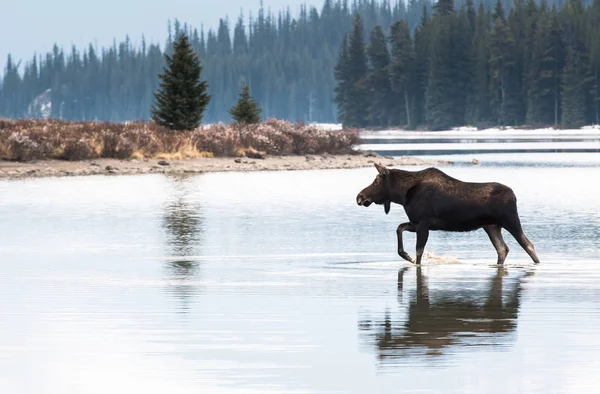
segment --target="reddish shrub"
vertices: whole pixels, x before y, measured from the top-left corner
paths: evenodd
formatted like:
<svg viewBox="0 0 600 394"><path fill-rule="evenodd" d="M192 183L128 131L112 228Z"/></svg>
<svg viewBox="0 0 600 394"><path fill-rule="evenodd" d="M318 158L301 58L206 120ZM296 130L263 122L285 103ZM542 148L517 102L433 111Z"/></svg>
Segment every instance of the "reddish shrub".
<svg viewBox="0 0 600 394"><path fill-rule="evenodd" d="M80 139L78 140L72 140L66 143L63 153L63 159L73 161L90 159L97 158L98 154L89 140L85 139Z"/></svg>
<svg viewBox="0 0 600 394"><path fill-rule="evenodd" d="M47 139L41 138L32 138L29 136L22 133L14 132L8 137L7 145L10 160L27 161L49 158L52 152L52 146Z"/></svg>
<svg viewBox="0 0 600 394"><path fill-rule="evenodd" d="M136 149L135 144L129 140L125 138L121 138L118 145L114 158L120 159L124 160L130 158L135 151Z"/></svg>
<svg viewBox="0 0 600 394"><path fill-rule="evenodd" d="M115 158L117 154L118 150L119 140L119 135L112 132L108 130L103 130L100 135L102 143L102 148L101 157L108 158Z"/></svg>
<svg viewBox="0 0 600 394"><path fill-rule="evenodd" d="M241 147L239 131L232 127L228 127L222 124L218 124L211 127L195 131L192 137L192 140L198 151L212 152L216 156L231 156L235 155L236 150Z"/></svg>
<svg viewBox="0 0 600 394"><path fill-rule="evenodd" d="M126 159L136 152L148 157L155 157L161 154L179 154L186 157L191 145L201 152L209 152L216 156L234 156L238 151L252 148L271 154L284 155L314 153L349 153L358 141L358 130L326 131L314 126L274 119L269 119L260 124L247 126L218 124L203 127L193 131L176 132L160 127L153 123L133 122L119 123L97 122L69 122L57 120L20 120L16 121L0 119L0 155L13 160L28 160L52 158L79 160L98 157Z"/></svg>

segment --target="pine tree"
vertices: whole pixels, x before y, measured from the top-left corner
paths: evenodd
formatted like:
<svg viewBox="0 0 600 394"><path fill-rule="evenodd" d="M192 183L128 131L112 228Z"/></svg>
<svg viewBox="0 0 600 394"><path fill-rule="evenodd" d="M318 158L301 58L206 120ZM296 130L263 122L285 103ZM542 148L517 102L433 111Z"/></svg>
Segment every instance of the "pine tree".
<svg viewBox="0 0 600 394"><path fill-rule="evenodd" d="M469 113L472 113L473 92L473 74L475 69L473 40L474 38L474 32L471 28L467 7L462 6L457 16L452 18L452 40L453 58L450 63L454 77L452 86L454 99L454 124L461 125L465 124L467 112L467 104L469 104Z"/></svg>
<svg viewBox="0 0 600 394"><path fill-rule="evenodd" d="M593 18L591 39L590 46L590 56L592 81L593 117L594 124L600 124L600 0L595 0L594 18Z"/></svg>
<svg viewBox="0 0 600 394"><path fill-rule="evenodd" d="M349 101L348 96L350 88L348 53L348 40L347 36L344 36L339 53L337 62L334 69L334 72L336 83L334 90L334 96L333 101L337 107L337 120L343 124L348 124L347 115L349 112L348 105Z"/></svg>
<svg viewBox="0 0 600 394"><path fill-rule="evenodd" d="M460 31L454 14L443 14L437 11L432 20L431 47L429 66L429 75L426 93L426 100L427 122L430 129L435 130L440 130L460 125L464 122L465 111L464 106L464 96L465 90L463 72L460 68L464 66L464 49L459 39ZM467 30L469 26L464 26Z"/></svg>
<svg viewBox="0 0 600 394"><path fill-rule="evenodd" d="M539 28L546 13L545 4L545 0L542 0L543 10L538 8L535 0L523 0L527 3L523 5L523 11L525 15L525 31L523 41L523 49L524 47L523 60L522 80L523 88L523 97L525 109L525 124L531 124L531 104L535 101L530 96L533 92L533 85L535 80L538 75L535 69L539 67L538 63L539 59L535 54L538 50L539 44L536 40Z"/></svg>
<svg viewBox="0 0 600 394"><path fill-rule="evenodd" d="M2 86L3 90L4 110L5 117L16 119L20 117L23 111L20 105L21 101L21 91L22 81L18 71L19 63L15 64L10 54L8 56Z"/></svg>
<svg viewBox="0 0 600 394"><path fill-rule="evenodd" d="M545 12L540 16L537 26L530 68L528 75L528 90L527 123L535 125L551 124L558 125L560 114L559 108L560 104L560 80L564 64L563 60L565 55L562 40L562 33L555 10L551 12Z"/></svg>
<svg viewBox="0 0 600 394"><path fill-rule="evenodd" d="M429 72L429 65L431 58L432 23L428 15L426 4L423 4L421 22L415 31L414 45L415 49L415 78L414 107L414 119L411 121L416 125L424 124L427 122L426 109L426 92L428 84Z"/></svg>
<svg viewBox="0 0 600 394"><path fill-rule="evenodd" d="M445 16L450 14L454 12L454 0L437 0L437 1L433 7L439 14Z"/></svg>
<svg viewBox="0 0 600 394"><path fill-rule="evenodd" d="M527 35L528 31L527 26L527 13L524 0L514 0L514 4L510 11L509 17L507 22L509 27L510 33L514 43L513 52L514 50L513 61L514 63L512 68L513 78L512 82L516 93L514 96L514 104L515 118L513 122L517 124L523 123L525 119L525 103L527 102L526 95L527 91L525 87L524 75L526 54Z"/></svg>
<svg viewBox="0 0 600 394"><path fill-rule="evenodd" d="M591 90L592 102L592 121L596 124L600 124L600 0L593 0L593 4L591 8L590 19L590 35L589 40L590 44L590 68L592 91Z"/></svg>
<svg viewBox="0 0 600 394"><path fill-rule="evenodd" d="M581 0L570 0L562 13L566 19L563 25L564 29L565 45L566 56L562 79L562 124L567 127L578 127L593 121L592 95L593 91L593 77L590 73L590 63L589 42L585 30L588 25L585 20L589 17L584 9Z"/></svg>
<svg viewBox="0 0 600 394"><path fill-rule="evenodd" d="M370 97L370 105L369 109L370 117L370 124L378 126L389 126L391 119L393 102L394 102L390 85L389 67L390 63L390 58L385 35L381 26L377 24L370 35L370 44L367 50L369 61L371 66L368 75L368 86Z"/></svg>
<svg viewBox="0 0 600 394"><path fill-rule="evenodd" d="M398 107L396 112L400 113L405 112L404 123L410 127L414 127L416 119L412 114L414 111L414 98L416 89L418 89L418 82L415 77L415 55L412 41L408 25L405 21L397 21L391 28L391 35L390 39L392 46L392 60L390 66L390 75L392 88L397 95L397 101L402 101L403 105Z"/></svg>
<svg viewBox="0 0 600 394"><path fill-rule="evenodd" d="M576 52L569 48L567 51L567 57L562 80L562 120L563 126L577 128L586 124L585 87L585 78L583 62L581 58Z"/></svg>
<svg viewBox="0 0 600 394"><path fill-rule="evenodd" d="M245 124L254 124L259 123L261 119L260 116L262 110L251 96L249 87L247 83L243 84L237 104L231 108L229 112L232 116L235 122Z"/></svg>
<svg viewBox="0 0 600 394"><path fill-rule="evenodd" d="M211 96L206 92L208 85L206 81L199 81L202 67L198 57L193 50L186 34L182 32L174 44L173 56L165 55L166 66L163 73L158 75L162 81L159 89L155 94L155 103L152 107L152 118L156 123L174 130L189 130L197 128L202 120L203 114L210 100Z"/></svg>
<svg viewBox="0 0 600 394"><path fill-rule="evenodd" d="M360 17L357 13L354 18L353 23L353 29L349 39L348 52L348 80L349 84L346 99L347 104L345 117L347 122L347 126L358 127L363 127L368 124L369 110L369 105L368 92L366 84L368 69L365 47L363 25Z"/></svg>
<svg viewBox="0 0 600 394"><path fill-rule="evenodd" d="M491 101L492 107L499 125L514 125L518 123L519 117L519 113L522 109L522 105L520 101L521 95L519 80L520 76L516 70L516 52L514 38L506 20L504 16L504 10L500 0L498 0L495 10L494 16L495 22L490 41Z"/></svg>
<svg viewBox="0 0 600 394"><path fill-rule="evenodd" d="M490 28L490 23L489 14L485 12L483 3L480 3L476 23L476 30L474 38L474 48L475 52L474 67L474 77L473 86L474 106L472 116L472 120L475 124L480 123L486 123L491 121L490 96L489 87L490 89L490 55L489 50Z"/></svg>
<svg viewBox="0 0 600 394"><path fill-rule="evenodd" d="M217 40L218 42L218 53L221 55L229 55L232 49L231 46L231 40L229 32L229 24L228 20L219 19L219 23Z"/></svg>
<svg viewBox="0 0 600 394"><path fill-rule="evenodd" d="M543 65L543 69L546 70L545 76L551 75L552 84L551 85L552 111L553 116L552 121L555 126L559 124L560 108L560 93L561 73L564 66L565 52L562 37L563 32L559 21L556 9L553 7L550 17L550 23L549 36L550 40L549 45L546 49ZM550 123L548 120L545 120L546 125Z"/></svg>
<svg viewBox="0 0 600 394"><path fill-rule="evenodd" d="M466 3L466 7L468 20L469 22L469 26L473 34L475 32L477 20L476 12L474 6L473 0L467 0Z"/></svg>
<svg viewBox="0 0 600 394"><path fill-rule="evenodd" d="M237 22L234 30L233 45L233 51L235 55L242 55L246 54L247 50L247 43L246 30L242 16L240 16Z"/></svg>

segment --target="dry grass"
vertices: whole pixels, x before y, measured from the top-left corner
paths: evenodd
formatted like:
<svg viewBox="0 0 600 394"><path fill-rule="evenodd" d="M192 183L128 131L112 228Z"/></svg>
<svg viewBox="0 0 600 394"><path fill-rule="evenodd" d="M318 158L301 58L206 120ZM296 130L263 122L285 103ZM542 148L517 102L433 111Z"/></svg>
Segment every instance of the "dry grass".
<svg viewBox="0 0 600 394"><path fill-rule="evenodd" d="M358 130L326 131L313 126L272 119L256 125L244 126L219 124L190 131L174 132L150 122L111 123L105 122L69 122L53 120L6 120L0 118L0 159L19 161L25 161L45 159L80 160L100 158L134 159L155 158L175 160L179 159L222 156L248 156L252 154L293 155L326 153L335 154L349 153L358 140Z"/></svg>
<svg viewBox="0 0 600 394"><path fill-rule="evenodd" d="M259 151L254 148L250 146L251 147L242 147L238 148L235 152L235 156L240 157L246 157L244 156L251 157L255 157L258 155L265 156L267 152L261 151Z"/></svg>

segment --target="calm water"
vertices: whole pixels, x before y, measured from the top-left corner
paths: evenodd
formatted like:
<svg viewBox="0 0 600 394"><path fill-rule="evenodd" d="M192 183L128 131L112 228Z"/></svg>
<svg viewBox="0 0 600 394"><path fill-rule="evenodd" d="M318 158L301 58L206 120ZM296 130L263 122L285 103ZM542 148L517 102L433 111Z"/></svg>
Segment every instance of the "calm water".
<svg viewBox="0 0 600 394"><path fill-rule="evenodd" d="M426 264L420 271L396 257L395 228L406 216L396 205L387 217L379 206L357 207L354 196L375 177L375 168L353 170L211 174L183 178L155 176L63 178L0 182L0 387L2 393L379 393L391 392L522 393L592 393L600 382L600 200L598 193L600 155L536 155L484 158L481 166L451 166L443 168L454 177L475 181L493 180L508 184L515 191L525 232L534 243L543 264L534 267L523 250L505 233L511 251L504 269L495 268L496 254L484 231L467 234L431 233L427 248L432 254L460 259L461 264ZM414 235L406 234L407 249L414 255Z"/></svg>
<svg viewBox="0 0 600 394"><path fill-rule="evenodd" d="M453 155L468 154L487 155L495 153L509 154L520 153L592 153L596 155L600 152L600 129L572 130L559 130L546 129L542 130L488 130L480 131L456 130L435 132L399 131L368 132L362 135L360 148L366 150L372 150L384 155L398 156L407 155Z"/></svg>

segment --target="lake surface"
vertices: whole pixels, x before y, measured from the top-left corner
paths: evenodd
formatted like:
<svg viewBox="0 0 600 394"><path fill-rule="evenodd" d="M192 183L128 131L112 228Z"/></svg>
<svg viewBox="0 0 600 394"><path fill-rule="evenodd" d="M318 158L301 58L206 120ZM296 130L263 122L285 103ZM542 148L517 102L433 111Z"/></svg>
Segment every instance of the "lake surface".
<svg viewBox="0 0 600 394"><path fill-rule="evenodd" d="M143 176L93 177L0 181L0 387L2 393L366 393L407 392L432 393L593 393L600 382L600 241L599 154L538 154L479 156L482 166L444 166L450 175L469 181L498 181L508 184L516 192L524 230L536 247L542 264L535 267L511 236L503 232L511 250L504 268L495 267L496 253L483 231L466 234L432 232L426 250L436 255L458 259L461 264L425 264L421 270L397 258L395 228L407 218L398 205L386 217L381 206L359 207L355 202L356 193L374 179L375 168L349 170L207 174L191 177ZM414 234L406 234L405 245L414 256Z"/></svg>
<svg viewBox="0 0 600 394"><path fill-rule="evenodd" d="M453 130L436 132L398 131L394 130L378 132L366 132L361 135L361 144L360 149L375 151L383 155L397 156L408 155L414 156L439 155L481 154L548 153L600 153L600 128L591 128L590 129L562 130L545 129L541 130L520 130L516 129L500 130Z"/></svg>

